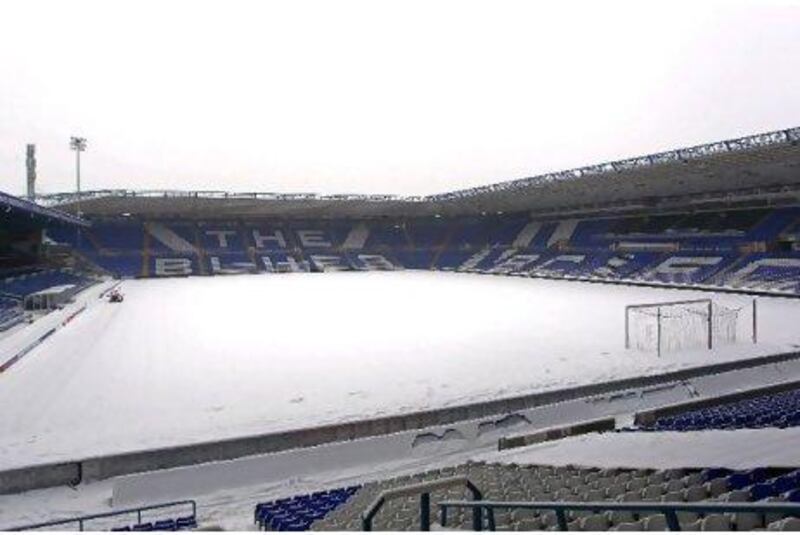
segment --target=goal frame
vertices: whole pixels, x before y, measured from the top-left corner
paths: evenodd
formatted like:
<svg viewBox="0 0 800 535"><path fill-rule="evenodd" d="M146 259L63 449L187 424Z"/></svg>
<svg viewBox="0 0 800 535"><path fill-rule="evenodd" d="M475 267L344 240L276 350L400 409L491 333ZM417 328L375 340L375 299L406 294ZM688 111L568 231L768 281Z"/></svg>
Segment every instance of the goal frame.
<svg viewBox="0 0 800 535"><path fill-rule="evenodd" d="M711 298L696 299L626 305L625 310L625 348L630 350L630 314L632 310L644 308L656 308L657 336L656 346L657 356L661 357L662 322L661 321L661 308L680 305L688 305L705 304L708 310L706 322L707 328L707 348L712 351L714 342L713 333L713 322L714 310L713 301ZM754 297L752 301L752 343L757 344L757 301Z"/></svg>
<svg viewBox="0 0 800 535"><path fill-rule="evenodd" d="M632 310L644 308L656 308L657 337L656 341L657 357L661 357L661 346L662 330L661 311L662 307L667 307L683 305L705 304L708 310L706 322L707 328L707 346L709 350L713 349L713 301L709 298L705 299L682 300L656 303L647 303L625 306L625 348L630 350L630 314Z"/></svg>

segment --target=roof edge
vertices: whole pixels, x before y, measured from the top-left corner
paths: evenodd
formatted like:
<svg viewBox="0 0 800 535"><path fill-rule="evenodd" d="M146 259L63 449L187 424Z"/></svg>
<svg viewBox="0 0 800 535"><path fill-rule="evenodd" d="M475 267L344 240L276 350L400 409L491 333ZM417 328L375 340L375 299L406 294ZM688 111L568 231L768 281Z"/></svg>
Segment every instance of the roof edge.
<svg viewBox="0 0 800 535"><path fill-rule="evenodd" d="M190 197L210 199L305 200L411 203L437 202L476 196L483 194L526 188L543 184L578 179L594 175L600 175L647 168L680 161L690 161L718 155L791 144L800 143L800 126L787 129L778 130L635 157L524 178L505 181L442 193L420 196L408 196L388 194L334 194L255 192L230 192L211 190L154 190L108 189L82 192L81 198L132 197L186 198ZM36 200L47 207L72 202L78 196L73 191L39 195Z"/></svg>

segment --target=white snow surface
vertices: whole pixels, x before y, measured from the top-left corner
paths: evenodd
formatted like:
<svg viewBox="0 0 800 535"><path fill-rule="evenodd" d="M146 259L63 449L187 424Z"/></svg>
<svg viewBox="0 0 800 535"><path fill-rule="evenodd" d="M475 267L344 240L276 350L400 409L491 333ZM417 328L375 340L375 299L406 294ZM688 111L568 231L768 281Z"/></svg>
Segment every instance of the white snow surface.
<svg viewBox="0 0 800 535"><path fill-rule="evenodd" d="M783 429L775 428L681 432L640 432L588 434L497 453L478 455L476 459L494 462L527 464L572 465L595 467L664 468L699 468L713 466L721 466L734 469L745 469L762 466L777 467L800 467L800 427Z"/></svg>
<svg viewBox="0 0 800 535"><path fill-rule="evenodd" d="M494 276L426 272L372 273L239 275L231 277L141 280L123 282L126 301L118 306L95 299L88 309L0 377L0 469L241 436L480 401L795 349L800 343L800 302L779 298L759 299L760 342L658 357L623 349L624 306L635 303L706 297L708 293ZM714 299L729 306L746 306L751 298L719 293Z"/></svg>

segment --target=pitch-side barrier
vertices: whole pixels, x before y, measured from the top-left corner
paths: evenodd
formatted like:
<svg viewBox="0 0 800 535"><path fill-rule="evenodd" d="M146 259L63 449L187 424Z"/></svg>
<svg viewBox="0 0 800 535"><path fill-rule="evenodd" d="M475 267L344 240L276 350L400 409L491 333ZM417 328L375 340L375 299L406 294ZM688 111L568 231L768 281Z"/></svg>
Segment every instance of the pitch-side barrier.
<svg viewBox="0 0 800 535"><path fill-rule="evenodd" d="M0 494L16 493L39 488L63 485L74 485L83 481L101 480L117 476L240 458L421 429L490 417L512 414L542 406L634 389L689 380L705 376L798 360L800 352L792 352L701 366L643 377L637 377L475 403L465 405L355 421L224 440L81 459L68 462L30 466L0 472Z"/></svg>

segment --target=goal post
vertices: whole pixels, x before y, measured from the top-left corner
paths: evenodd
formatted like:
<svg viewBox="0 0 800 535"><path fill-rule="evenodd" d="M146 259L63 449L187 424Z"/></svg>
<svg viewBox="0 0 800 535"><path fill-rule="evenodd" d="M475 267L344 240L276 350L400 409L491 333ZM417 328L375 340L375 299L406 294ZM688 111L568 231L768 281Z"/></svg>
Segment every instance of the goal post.
<svg viewBox="0 0 800 535"><path fill-rule="evenodd" d="M712 350L717 344L736 343L740 330L739 321L740 312L745 306L737 308L715 303L711 298L626 305L625 310L625 349L633 348L646 351L654 351L659 357L664 351L703 348ZM757 343L757 300L752 300L752 325L751 338L753 343Z"/></svg>

